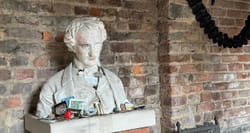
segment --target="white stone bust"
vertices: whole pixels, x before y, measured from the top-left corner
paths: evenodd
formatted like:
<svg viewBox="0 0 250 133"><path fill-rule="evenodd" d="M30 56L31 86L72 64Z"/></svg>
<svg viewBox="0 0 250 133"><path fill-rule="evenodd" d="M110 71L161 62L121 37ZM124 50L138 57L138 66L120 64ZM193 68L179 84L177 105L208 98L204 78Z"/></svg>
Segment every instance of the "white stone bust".
<svg viewBox="0 0 250 133"><path fill-rule="evenodd" d="M40 96L39 102L37 106L37 110L36 115L41 118L45 118L52 114L52 110L53 106L63 101L62 99L73 96L78 99L83 99L86 103L86 108L93 108L94 104L98 103L101 107L103 114L107 114L112 113L114 109L121 110L121 104L130 104L126 98L123 85L120 79L115 74L108 70L102 67L99 58L103 43L107 39L107 34L102 21L97 18L93 17L86 17L82 18L77 18L72 21L67 28L65 34L64 42L65 42L69 50L73 52L75 56L72 63L49 79L43 87L41 91Z"/></svg>

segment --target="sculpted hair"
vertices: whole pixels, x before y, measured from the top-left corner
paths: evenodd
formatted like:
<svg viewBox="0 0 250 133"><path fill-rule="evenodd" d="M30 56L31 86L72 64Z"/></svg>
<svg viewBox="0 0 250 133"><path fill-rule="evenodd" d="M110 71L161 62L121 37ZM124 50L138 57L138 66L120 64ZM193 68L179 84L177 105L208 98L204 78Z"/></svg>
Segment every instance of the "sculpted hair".
<svg viewBox="0 0 250 133"><path fill-rule="evenodd" d="M101 40L104 41L107 39L107 35L103 22L99 19L95 17L85 17L81 18L77 18L72 21L68 26L66 29L64 39L64 43L65 41L67 48L68 46L69 51L72 51L72 47L76 44L76 34L79 32L87 32L91 30L96 31L94 32L99 32Z"/></svg>

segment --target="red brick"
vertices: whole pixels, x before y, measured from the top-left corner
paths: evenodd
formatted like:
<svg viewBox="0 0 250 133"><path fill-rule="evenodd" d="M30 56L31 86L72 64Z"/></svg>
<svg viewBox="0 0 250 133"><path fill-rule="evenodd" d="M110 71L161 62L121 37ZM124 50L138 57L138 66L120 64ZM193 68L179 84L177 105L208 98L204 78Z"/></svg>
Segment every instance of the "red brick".
<svg viewBox="0 0 250 133"><path fill-rule="evenodd" d="M222 98L225 99L230 99L238 97L237 96L237 92L235 91L224 91L226 92L222 92Z"/></svg>
<svg viewBox="0 0 250 133"><path fill-rule="evenodd" d="M75 7L74 8L74 13L77 15L87 15L88 13L88 8L87 7L77 6Z"/></svg>
<svg viewBox="0 0 250 133"><path fill-rule="evenodd" d="M167 66L169 69L170 70L166 72L170 73L173 73L178 72L179 68L179 66L175 66L173 65L171 66Z"/></svg>
<svg viewBox="0 0 250 133"><path fill-rule="evenodd" d="M20 69L22 70L17 70L15 74L16 79L20 80L32 78L34 77L34 70L30 69Z"/></svg>
<svg viewBox="0 0 250 133"><path fill-rule="evenodd" d="M227 65L225 64L216 64L212 67L214 67L214 71L227 71Z"/></svg>
<svg viewBox="0 0 250 133"><path fill-rule="evenodd" d="M213 8L212 11L212 16L216 17L217 16L222 17L226 16L226 10L219 8Z"/></svg>
<svg viewBox="0 0 250 133"><path fill-rule="evenodd" d="M238 1L236 2L235 3L235 9L245 10L249 10L250 6L249 7L249 3L244 3L244 1L242 2Z"/></svg>
<svg viewBox="0 0 250 133"><path fill-rule="evenodd" d="M229 35L235 35L239 34L239 33L241 30L241 28L232 27L228 27L227 26L226 31ZM238 48L235 49L230 49L228 50L232 53L243 53L239 51L244 51L242 49Z"/></svg>
<svg viewBox="0 0 250 133"><path fill-rule="evenodd" d="M45 41L50 41L52 38L52 34L49 32L43 32L42 40L43 39Z"/></svg>
<svg viewBox="0 0 250 133"><path fill-rule="evenodd" d="M191 104L196 104L200 103L200 95L198 94L192 94L188 96L188 103Z"/></svg>
<svg viewBox="0 0 250 133"><path fill-rule="evenodd" d="M52 76L57 72L57 70L51 69L47 69L45 70L39 70L37 73L37 78L39 79L46 78L47 79Z"/></svg>
<svg viewBox="0 0 250 133"><path fill-rule="evenodd" d="M89 12L91 16L92 15L98 17L104 16L103 15L103 10L99 8L91 8Z"/></svg>
<svg viewBox="0 0 250 133"><path fill-rule="evenodd" d="M235 19L230 18L232 19L228 18L220 18L219 20L219 24L225 26L230 26L228 25L233 26L235 25L234 20Z"/></svg>
<svg viewBox="0 0 250 133"><path fill-rule="evenodd" d="M195 115L195 122L198 123L201 121L201 116L199 115Z"/></svg>
<svg viewBox="0 0 250 133"><path fill-rule="evenodd" d="M250 112L250 107L246 107L245 110L248 115Z"/></svg>
<svg viewBox="0 0 250 133"><path fill-rule="evenodd" d="M132 70L134 75L139 75L143 73L143 67L139 65L135 65L137 66L133 66L133 70Z"/></svg>
<svg viewBox="0 0 250 133"><path fill-rule="evenodd" d="M241 90L243 91L239 91L239 96L242 97L249 97L250 95L250 90Z"/></svg>
<svg viewBox="0 0 250 133"><path fill-rule="evenodd" d="M119 133L150 133L150 129L148 128L144 128L140 129L135 129L126 131L122 131Z"/></svg>
<svg viewBox="0 0 250 133"><path fill-rule="evenodd" d="M48 55L42 55L38 57L33 61L34 66L39 67L47 67L49 62L49 58Z"/></svg>
<svg viewBox="0 0 250 133"><path fill-rule="evenodd" d="M0 70L0 81L3 80L9 80L11 77L11 72L8 70Z"/></svg>
<svg viewBox="0 0 250 133"><path fill-rule="evenodd" d="M238 57L238 61L247 62L249 62L250 60L250 55L239 55Z"/></svg>
<svg viewBox="0 0 250 133"><path fill-rule="evenodd" d="M190 55L170 55L168 59L170 59L167 61L174 62L183 62L181 63L187 62L191 62L190 57Z"/></svg>
<svg viewBox="0 0 250 133"><path fill-rule="evenodd" d="M237 78L240 79L247 79L249 76L250 75L246 72L247 73L241 72L243 73L237 73Z"/></svg>
<svg viewBox="0 0 250 133"><path fill-rule="evenodd" d="M227 90L228 88L228 83L214 83L213 85L213 89L216 90ZM214 80L217 81L219 80Z"/></svg>
<svg viewBox="0 0 250 133"><path fill-rule="evenodd" d="M210 73L203 72L205 73L201 73L197 74L197 81L210 81L211 79L212 78Z"/></svg>
<svg viewBox="0 0 250 133"><path fill-rule="evenodd" d="M115 44L111 45L111 51L116 52L120 52L118 53L123 52L134 52L135 48L134 49L134 44L130 43L117 43L119 44Z"/></svg>
<svg viewBox="0 0 250 133"><path fill-rule="evenodd" d="M8 108L14 108L22 105L21 99L18 97L8 97L10 98L6 98L4 102L4 105Z"/></svg>
<svg viewBox="0 0 250 133"><path fill-rule="evenodd" d="M225 110L224 113L224 117L227 117L238 116L243 113L244 115L245 113L247 111L241 108L233 108L235 109Z"/></svg>
<svg viewBox="0 0 250 133"><path fill-rule="evenodd" d="M114 64L111 62L114 62L114 60L118 61L117 62L122 64L129 63L131 62L131 58L133 58L129 55L119 55L115 57L115 59L114 58L113 56L108 56L102 57L102 62L105 62L107 64Z"/></svg>
<svg viewBox="0 0 250 133"><path fill-rule="evenodd" d="M239 71L243 70L243 64L235 63L231 64L229 64L228 67L229 71Z"/></svg>
<svg viewBox="0 0 250 133"><path fill-rule="evenodd" d="M214 103L214 108L215 110L220 109L224 108L223 107L223 105L221 101L217 102Z"/></svg>
<svg viewBox="0 0 250 133"><path fill-rule="evenodd" d="M185 65L181 65L179 72L181 73L185 72L183 73L196 72L197 71L195 67L197 67L193 64L183 64Z"/></svg>
<svg viewBox="0 0 250 133"><path fill-rule="evenodd" d="M198 105L197 106L197 112L208 112L213 110L214 108L214 104L210 102L205 102L207 103L202 103Z"/></svg>
<svg viewBox="0 0 250 133"><path fill-rule="evenodd" d="M232 107L232 101L231 100L227 100L222 102L223 104L223 108L228 108Z"/></svg>
<svg viewBox="0 0 250 133"><path fill-rule="evenodd" d="M236 26L240 27L244 27L245 26L245 22L243 21L241 20L243 19L235 19L236 25ZM245 51L245 46L243 50ZM246 50L249 51L249 50L250 49Z"/></svg>
<svg viewBox="0 0 250 133"><path fill-rule="evenodd" d="M172 97L171 100L171 104L172 106L176 106L185 105L187 102L187 97L185 96L180 96L176 97Z"/></svg>
<svg viewBox="0 0 250 133"><path fill-rule="evenodd" d="M239 59L237 58L239 57L231 55L229 56L222 56L222 62L230 63L235 62Z"/></svg>
<svg viewBox="0 0 250 133"><path fill-rule="evenodd" d="M240 47L241 48L237 48L229 49L230 54L231 53L242 53L243 51L244 50ZM239 33L241 29L235 28L231 28L230 27L229 32L231 32L233 36L234 35Z"/></svg>
<svg viewBox="0 0 250 133"><path fill-rule="evenodd" d="M140 63L147 62L147 60L146 56L137 54L133 56L132 55L132 60L131 58L132 62L136 63Z"/></svg>
<svg viewBox="0 0 250 133"><path fill-rule="evenodd" d="M196 85L188 86L184 86L183 88L183 92L186 93L191 93L196 92L194 93L201 92L203 89L203 85L202 84L198 84Z"/></svg>
<svg viewBox="0 0 250 133"><path fill-rule="evenodd" d="M215 101L221 99L220 93L218 92L203 92L201 95L201 101Z"/></svg>
<svg viewBox="0 0 250 133"><path fill-rule="evenodd" d="M156 26L149 24L143 24L142 26L143 30L148 31L155 31L156 30Z"/></svg>
<svg viewBox="0 0 250 133"><path fill-rule="evenodd" d="M182 89L183 91L182 87L178 86L170 86L166 87L166 89L169 95L174 96L182 94Z"/></svg>
<svg viewBox="0 0 250 133"><path fill-rule="evenodd" d="M247 104L247 99L236 99L238 100L233 100L233 105L236 106L243 106Z"/></svg>
<svg viewBox="0 0 250 133"><path fill-rule="evenodd" d="M223 117L224 113L225 112L220 110L218 111L214 111L213 114L213 119L215 116L219 119L221 119Z"/></svg>
<svg viewBox="0 0 250 133"><path fill-rule="evenodd" d="M244 70L250 70L250 64L244 64Z"/></svg>
<svg viewBox="0 0 250 133"><path fill-rule="evenodd" d="M142 24L136 24L132 23L128 25L130 30L140 30L142 26L140 25Z"/></svg>
<svg viewBox="0 0 250 133"><path fill-rule="evenodd" d="M65 32L60 31L58 32L57 33L55 39L57 42L63 42L64 40L64 38Z"/></svg>
<svg viewBox="0 0 250 133"><path fill-rule="evenodd" d="M233 2L221 1L223 0L219 0L215 2L217 3L213 6L216 7L224 8L228 7L226 8L232 8L230 9L234 8L234 6L235 2L231 1Z"/></svg>

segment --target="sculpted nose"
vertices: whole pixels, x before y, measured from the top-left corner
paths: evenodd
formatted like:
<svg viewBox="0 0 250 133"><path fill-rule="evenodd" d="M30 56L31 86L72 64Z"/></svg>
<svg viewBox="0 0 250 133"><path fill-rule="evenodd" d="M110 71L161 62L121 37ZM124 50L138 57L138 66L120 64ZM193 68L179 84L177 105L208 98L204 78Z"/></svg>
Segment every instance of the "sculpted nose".
<svg viewBox="0 0 250 133"><path fill-rule="evenodd" d="M94 48L95 47L91 46L89 48L89 56L93 56L94 54Z"/></svg>

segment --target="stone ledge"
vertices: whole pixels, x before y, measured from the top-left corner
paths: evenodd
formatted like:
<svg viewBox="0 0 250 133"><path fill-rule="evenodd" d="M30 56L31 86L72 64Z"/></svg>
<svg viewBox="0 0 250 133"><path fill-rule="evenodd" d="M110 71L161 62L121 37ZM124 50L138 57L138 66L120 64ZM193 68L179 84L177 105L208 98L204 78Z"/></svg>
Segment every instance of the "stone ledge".
<svg viewBox="0 0 250 133"><path fill-rule="evenodd" d="M36 117L31 115L26 115L25 118L25 129L31 132L32 133L59 133L63 132L78 133L109 133L140 128L154 126L155 124L155 111L153 110L140 110L136 111L133 111L129 112L112 114L108 115L101 116L97 116L85 118L68 120L53 122L45 120L40 120Z"/></svg>

